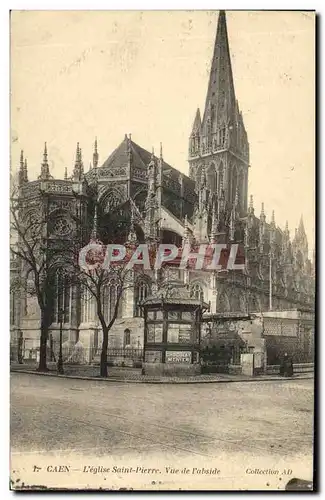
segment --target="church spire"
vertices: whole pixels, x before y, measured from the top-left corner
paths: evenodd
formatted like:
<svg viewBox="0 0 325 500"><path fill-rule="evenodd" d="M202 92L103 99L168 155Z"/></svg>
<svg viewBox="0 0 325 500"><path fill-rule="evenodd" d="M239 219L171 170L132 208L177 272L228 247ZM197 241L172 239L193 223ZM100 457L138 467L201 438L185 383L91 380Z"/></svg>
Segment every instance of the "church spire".
<svg viewBox="0 0 325 500"><path fill-rule="evenodd" d="M218 19L214 48L202 122L199 110L197 111L189 139L189 176L196 184L196 192L199 188L200 178L199 170L203 165L208 170L212 162L219 164L218 156L227 180L224 187L225 191L225 198L233 203L235 193L231 194L231 187L236 185L234 178L239 169L242 173L242 181L240 185L238 211L241 215L247 212L247 187L249 160L249 143L242 116L236 99L228 38L226 16L225 11L220 11ZM229 168L234 164L237 168Z"/></svg>
<svg viewBox="0 0 325 500"><path fill-rule="evenodd" d="M220 122L220 120L225 121L230 118L229 113L230 110L235 111L236 107L236 102L230 55L227 29L226 16L225 11L221 10L219 14L217 30L212 61L203 121L203 128L206 124L209 114L211 114L211 119Z"/></svg>

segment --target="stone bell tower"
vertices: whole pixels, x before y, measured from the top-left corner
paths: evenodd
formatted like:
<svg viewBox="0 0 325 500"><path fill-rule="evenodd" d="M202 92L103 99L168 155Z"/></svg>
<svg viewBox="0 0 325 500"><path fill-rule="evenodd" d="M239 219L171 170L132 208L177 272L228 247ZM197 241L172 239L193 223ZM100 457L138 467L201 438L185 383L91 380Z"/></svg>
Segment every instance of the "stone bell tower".
<svg viewBox="0 0 325 500"><path fill-rule="evenodd" d="M211 194L216 196L217 200L221 197L225 197L225 202L231 206L234 204L237 196L239 215L245 215L247 211L247 197L249 154L249 145L242 115L239 108L235 93L227 32L226 15L224 11L220 11L214 48L204 112L202 120L199 108L196 113L192 130L189 141L189 175L196 183L198 192L202 182L202 171L206 178L206 183Z"/></svg>

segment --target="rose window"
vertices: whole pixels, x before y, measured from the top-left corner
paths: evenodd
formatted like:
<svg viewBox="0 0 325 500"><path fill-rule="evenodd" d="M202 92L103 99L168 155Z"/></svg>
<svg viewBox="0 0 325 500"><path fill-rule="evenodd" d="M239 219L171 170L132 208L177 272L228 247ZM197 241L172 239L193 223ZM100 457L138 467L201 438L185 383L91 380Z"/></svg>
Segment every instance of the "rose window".
<svg viewBox="0 0 325 500"><path fill-rule="evenodd" d="M57 235L62 236L64 236L70 233L72 229L71 224L65 219L57 219L54 224L53 228L53 232Z"/></svg>

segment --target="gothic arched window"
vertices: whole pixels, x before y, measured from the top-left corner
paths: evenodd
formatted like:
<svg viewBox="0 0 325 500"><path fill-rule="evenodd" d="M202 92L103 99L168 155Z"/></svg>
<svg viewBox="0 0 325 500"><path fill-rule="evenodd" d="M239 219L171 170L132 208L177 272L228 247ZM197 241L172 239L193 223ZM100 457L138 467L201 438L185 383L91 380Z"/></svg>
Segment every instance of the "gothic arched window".
<svg viewBox="0 0 325 500"><path fill-rule="evenodd" d="M239 206L242 207L243 205L243 200L244 182L244 173L241 171L238 177L238 185L237 183L238 191L238 198Z"/></svg>
<svg viewBox="0 0 325 500"><path fill-rule="evenodd" d="M70 323L70 309L71 293L71 289L68 276L64 276L59 270L55 275L53 309L52 322L56 323L60 323L60 314L62 311L62 323Z"/></svg>
<svg viewBox="0 0 325 500"><path fill-rule="evenodd" d="M199 166L196 171L196 187L199 188L201 182L201 178L202 166Z"/></svg>
<svg viewBox="0 0 325 500"><path fill-rule="evenodd" d="M221 195L221 189L224 189L224 172L223 163L221 162L218 169L218 194Z"/></svg>
<svg viewBox="0 0 325 500"><path fill-rule="evenodd" d="M210 119L208 119L207 124L207 136L208 144L208 148L211 148L212 144L212 132L211 123Z"/></svg>
<svg viewBox="0 0 325 500"><path fill-rule="evenodd" d="M119 286L120 286L117 282L113 281L111 283L107 284L103 287L102 296L102 305L103 313L106 323L112 320L115 311L116 301L119 301L118 307L117 318L121 316L122 303L122 299L119 295Z"/></svg>
<svg viewBox="0 0 325 500"><path fill-rule="evenodd" d="M197 134L196 139L196 151L199 152L200 148L200 136L201 135Z"/></svg>
<svg viewBox="0 0 325 500"><path fill-rule="evenodd" d="M130 330L128 328L124 330L124 347L130 346L131 344L130 334L131 334Z"/></svg>
<svg viewBox="0 0 325 500"><path fill-rule="evenodd" d="M211 193L214 193L216 191L217 185L217 175L214 164L211 164L208 169L207 172L207 181L208 189L209 189Z"/></svg>
<svg viewBox="0 0 325 500"><path fill-rule="evenodd" d="M10 325L15 325L16 319L16 295L14 291L11 291L10 294Z"/></svg>
<svg viewBox="0 0 325 500"><path fill-rule="evenodd" d="M123 202L123 198L121 193L119 191L115 190L111 190L110 192L106 194L104 199L102 202L103 213L108 213L112 212Z"/></svg>
<svg viewBox="0 0 325 500"><path fill-rule="evenodd" d="M233 201L234 202L236 194L236 190L238 185L238 174L236 166L234 165L232 169L232 173L231 192L231 198Z"/></svg>
<svg viewBox="0 0 325 500"><path fill-rule="evenodd" d="M219 135L220 141L220 145L223 146L225 145L226 133L226 128L224 125L220 130Z"/></svg>
<svg viewBox="0 0 325 500"><path fill-rule="evenodd" d="M92 295L89 289L85 286L82 288L81 295L81 322L83 323L87 323L93 319L92 316Z"/></svg>
<svg viewBox="0 0 325 500"><path fill-rule="evenodd" d="M190 294L191 298L195 298L195 299L203 301L204 300L204 296L203 289L200 283L194 283L193 285L192 283L190 290Z"/></svg>
<svg viewBox="0 0 325 500"><path fill-rule="evenodd" d="M140 307L140 303L148 297L150 293L150 285L147 281L143 280L141 280L136 283L135 292L135 316L143 316L142 308Z"/></svg>

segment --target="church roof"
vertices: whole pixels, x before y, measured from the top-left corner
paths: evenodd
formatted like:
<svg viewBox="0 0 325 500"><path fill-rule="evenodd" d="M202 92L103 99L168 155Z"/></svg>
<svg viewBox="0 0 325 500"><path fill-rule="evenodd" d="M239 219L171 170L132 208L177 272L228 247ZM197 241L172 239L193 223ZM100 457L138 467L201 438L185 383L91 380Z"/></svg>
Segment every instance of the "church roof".
<svg viewBox="0 0 325 500"><path fill-rule="evenodd" d="M131 141L126 135L124 139L120 144L103 163L100 168L111 168L118 167L122 165L127 165L128 161L128 149L130 146L132 159L132 167L135 168L146 169L152 158L152 153L143 148L132 140ZM170 165L163 159L163 173L168 176L177 180L181 174L194 188L194 182L186 175ZM155 155L156 161L158 161L158 157Z"/></svg>

